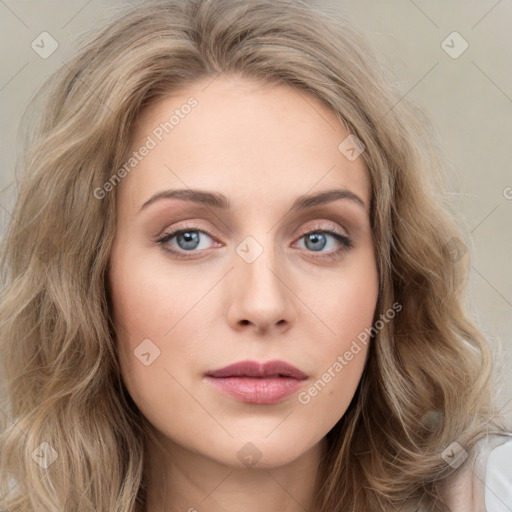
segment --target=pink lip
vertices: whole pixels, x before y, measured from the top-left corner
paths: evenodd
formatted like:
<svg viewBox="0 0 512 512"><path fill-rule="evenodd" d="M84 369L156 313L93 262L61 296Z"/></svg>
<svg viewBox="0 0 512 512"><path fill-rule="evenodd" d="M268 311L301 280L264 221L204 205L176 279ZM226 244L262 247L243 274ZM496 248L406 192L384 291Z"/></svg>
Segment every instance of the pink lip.
<svg viewBox="0 0 512 512"><path fill-rule="evenodd" d="M218 389L234 398L247 403L262 404L272 404L280 401L297 391L308 376L297 368L282 361L274 360L263 363L259 363L255 361L242 361L217 370L206 373L205 378Z"/></svg>

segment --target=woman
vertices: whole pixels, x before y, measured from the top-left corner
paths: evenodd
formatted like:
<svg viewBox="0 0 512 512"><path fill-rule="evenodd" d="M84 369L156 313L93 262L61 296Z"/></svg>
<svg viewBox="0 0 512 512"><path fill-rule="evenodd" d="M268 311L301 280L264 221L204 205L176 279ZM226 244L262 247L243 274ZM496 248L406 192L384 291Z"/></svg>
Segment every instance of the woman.
<svg viewBox="0 0 512 512"><path fill-rule="evenodd" d="M236 0L192 1L143 2L108 24L51 79L41 120L25 159L19 197L1 254L4 279L1 312L4 391L2 442L2 509L10 511L70 510L77 511L277 510L342 511L454 510L498 510L490 495L496 473L503 482L502 461L512 445L492 399L492 359L486 339L463 310L462 298L468 266L460 231L434 198L433 174L443 166L421 113L392 91L370 49L354 30L299 3Z"/></svg>

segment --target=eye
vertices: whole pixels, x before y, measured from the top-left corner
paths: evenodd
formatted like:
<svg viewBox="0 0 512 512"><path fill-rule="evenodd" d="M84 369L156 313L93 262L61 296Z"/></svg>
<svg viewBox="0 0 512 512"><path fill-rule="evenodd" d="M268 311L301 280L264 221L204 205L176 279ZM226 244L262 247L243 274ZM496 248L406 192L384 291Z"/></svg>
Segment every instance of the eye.
<svg viewBox="0 0 512 512"><path fill-rule="evenodd" d="M206 232L196 226L186 226L164 234L162 237L155 241L165 251L179 258L190 258L199 257L198 253L200 253L212 247L212 242L218 246L223 244L218 243ZM298 248L304 248L310 253L318 253L312 258L326 258L333 259L339 257L341 253L350 249L353 245L351 239L345 235L333 229L317 229L304 234L298 240L304 244Z"/></svg>
<svg viewBox="0 0 512 512"><path fill-rule="evenodd" d="M211 247L212 237L204 231L196 227L193 226L189 227L178 229L165 234L160 238L155 242L163 247L162 249L178 257L182 257L184 258L191 257L194 253L203 251ZM190 255L185 253L192 253Z"/></svg>
<svg viewBox="0 0 512 512"><path fill-rule="evenodd" d="M305 248L312 252L321 254L318 256L314 257L320 257L335 258L342 252L349 250L353 245L351 239L345 235L333 229L318 229L305 234L298 240L304 244L299 248Z"/></svg>

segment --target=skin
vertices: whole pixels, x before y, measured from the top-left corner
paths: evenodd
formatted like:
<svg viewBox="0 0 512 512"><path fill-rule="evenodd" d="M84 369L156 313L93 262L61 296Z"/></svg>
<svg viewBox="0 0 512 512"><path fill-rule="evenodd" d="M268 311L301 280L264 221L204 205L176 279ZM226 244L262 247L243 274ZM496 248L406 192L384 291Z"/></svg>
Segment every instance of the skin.
<svg viewBox="0 0 512 512"><path fill-rule="evenodd" d="M346 352L357 335L372 325L378 293L378 274L371 231L369 209L371 190L363 157L350 162L337 147L348 134L333 112L314 98L283 85L261 84L237 77L221 75L154 103L141 113L132 139L132 150L140 148L152 131L193 95L199 104L156 146L118 186L117 209L118 221L109 274L118 351L124 382L135 403L150 422L162 446L151 443L148 472L149 485L147 511L239 510L314 511L313 495L317 465L326 448L325 434L343 417L359 383L367 355L366 346L307 404L299 403L297 392L278 403L262 405L244 403L218 391L204 379L204 373L241 360L284 360L309 375L299 392L307 390ZM232 208L224 210L181 199L162 199L141 210L142 205L156 193L171 189L196 189L219 192L228 197ZM289 211L297 196L342 188L357 195L365 206L346 198L298 211ZM154 240L183 226L199 230L200 244L195 250L177 237L166 244L181 253L193 252L193 258L181 259L166 252ZM325 246L306 244L307 233L332 228L351 239L354 247L327 258L343 245L327 234ZM264 251L249 264L235 250L250 235ZM145 366L133 352L147 338L161 351L151 364ZM247 467L236 454L250 441L257 464Z"/></svg>

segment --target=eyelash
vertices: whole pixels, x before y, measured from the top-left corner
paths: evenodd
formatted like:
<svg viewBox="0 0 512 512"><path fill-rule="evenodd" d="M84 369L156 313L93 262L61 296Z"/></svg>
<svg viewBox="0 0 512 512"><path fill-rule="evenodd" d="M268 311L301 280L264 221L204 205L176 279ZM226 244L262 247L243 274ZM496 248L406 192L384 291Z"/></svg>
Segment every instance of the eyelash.
<svg viewBox="0 0 512 512"><path fill-rule="evenodd" d="M338 249L321 255L322 256L313 256L313 259L326 259L333 260L339 257L343 253L351 249L354 246L352 240L348 237L331 228L325 228L321 229L315 228L303 234L299 238L299 240L311 234L321 233L333 236L341 245ZM167 244L171 239L180 234L192 231L203 233L213 239L213 236L204 230L192 225L182 227L165 234L154 242L161 246L164 251L182 259L197 259L197 257L192 255L195 251L179 251L170 248ZM315 251L308 251L313 253Z"/></svg>

